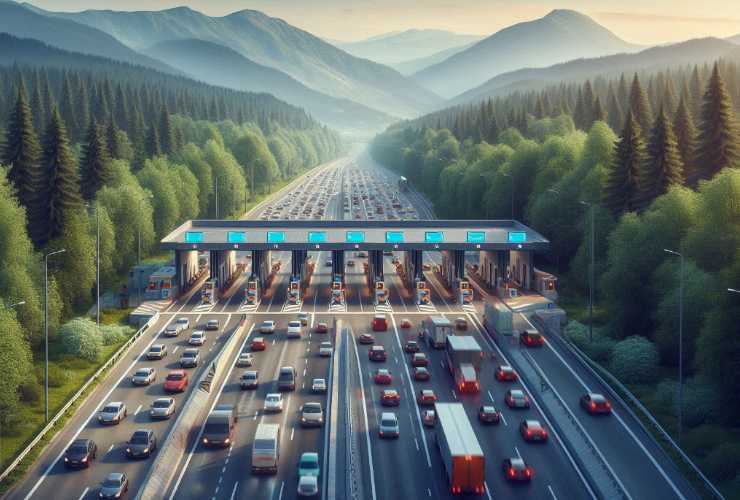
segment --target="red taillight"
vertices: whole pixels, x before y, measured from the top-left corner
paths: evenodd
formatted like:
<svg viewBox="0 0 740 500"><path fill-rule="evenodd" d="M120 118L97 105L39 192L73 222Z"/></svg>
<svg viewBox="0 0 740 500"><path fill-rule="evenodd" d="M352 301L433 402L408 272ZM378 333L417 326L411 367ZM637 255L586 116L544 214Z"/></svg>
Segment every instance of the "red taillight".
<svg viewBox="0 0 740 500"><path fill-rule="evenodd" d="M526 434L528 437L531 436L531 432L532 431L528 430L527 429Z"/></svg>
<svg viewBox="0 0 740 500"><path fill-rule="evenodd" d="M611 406L609 402L606 402L605 404L606 408L611 408Z"/></svg>
<svg viewBox="0 0 740 500"><path fill-rule="evenodd" d="M530 468L527 467L525 470L525 475L528 477L530 477L532 473L531 472Z"/></svg>
<svg viewBox="0 0 740 500"><path fill-rule="evenodd" d="M595 409L596 408L596 404L593 402L592 401L590 405L591 409Z"/></svg>
<svg viewBox="0 0 740 500"><path fill-rule="evenodd" d="M511 477L515 477L516 473L513 467L512 466L509 470L509 474Z"/></svg>

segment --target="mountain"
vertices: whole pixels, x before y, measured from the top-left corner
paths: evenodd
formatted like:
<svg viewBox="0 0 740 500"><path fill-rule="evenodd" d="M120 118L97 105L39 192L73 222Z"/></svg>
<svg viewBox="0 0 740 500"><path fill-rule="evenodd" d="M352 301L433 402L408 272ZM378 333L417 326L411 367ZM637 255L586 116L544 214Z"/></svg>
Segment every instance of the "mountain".
<svg viewBox="0 0 740 500"><path fill-rule="evenodd" d="M735 44L740 45L740 34L738 34L725 39Z"/></svg>
<svg viewBox="0 0 740 500"><path fill-rule="evenodd" d="M463 51L472 46L475 42L461 46L457 46L442 50L431 55L414 59L391 65L391 66L402 74L408 76L418 72L428 67L443 61L453 55Z"/></svg>
<svg viewBox="0 0 740 500"><path fill-rule="evenodd" d="M477 86L499 74L526 67L542 67L583 57L595 57L623 52L633 52L641 48L624 41L588 17L572 10L554 10L543 18L510 26L482 40L471 47L439 63L416 73L413 77L417 82L441 96L449 98Z"/></svg>
<svg viewBox="0 0 740 500"><path fill-rule="evenodd" d="M336 46L353 55L391 66L417 59L431 56L441 51L469 45L482 39L483 36L460 34L442 30L422 29L412 29L401 32L395 32L378 35L358 42L341 42Z"/></svg>
<svg viewBox="0 0 740 500"><path fill-rule="evenodd" d="M390 116L345 99L333 98L310 89L285 73L253 62L235 51L215 43L192 39L161 42L149 48L147 52L157 58L163 60L193 77L207 83L240 90L269 93L280 99L303 108L316 118L335 128L378 129L394 120Z"/></svg>
<svg viewBox="0 0 740 500"><path fill-rule="evenodd" d="M174 69L163 63L139 53L133 50L103 31L68 20L55 18L46 16L24 6L8 0L0 0L0 31L22 38L32 38L62 49L85 54L96 55L174 73L178 73Z"/></svg>
<svg viewBox="0 0 740 500"><path fill-rule="evenodd" d="M60 17L100 29L132 48L143 51L160 42L183 39L197 39L229 47L255 63L274 68L286 73L310 88L335 97L348 99L395 116L414 116L440 102L440 98L391 68L353 56L314 36L283 21L252 10L244 10L222 17L210 17L186 7L150 12L124 12L91 10L75 13L45 12L49 16Z"/></svg>
<svg viewBox="0 0 740 500"><path fill-rule="evenodd" d="M547 68L523 69L498 75L485 83L454 98L448 104L459 104L498 95L507 94L513 91L538 90L550 85L561 82L574 82L601 77L617 76L622 73L632 73L645 70L656 70L685 65L701 64L740 52L737 46L727 41L714 38L704 38L691 40L672 45L649 48L634 54L620 54L588 59L580 59L551 66Z"/></svg>

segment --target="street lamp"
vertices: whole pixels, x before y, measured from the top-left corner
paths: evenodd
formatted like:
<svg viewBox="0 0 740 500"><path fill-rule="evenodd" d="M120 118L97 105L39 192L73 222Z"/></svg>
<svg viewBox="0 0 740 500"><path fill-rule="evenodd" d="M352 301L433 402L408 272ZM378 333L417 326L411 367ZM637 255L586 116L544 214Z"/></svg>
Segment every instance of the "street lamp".
<svg viewBox="0 0 740 500"><path fill-rule="evenodd" d="M684 257L682 253L664 248L664 252L680 257L680 263L679 296L679 390L678 413L678 439L681 440L682 432L683 408L683 300L684 278Z"/></svg>
<svg viewBox="0 0 740 500"><path fill-rule="evenodd" d="M594 290L595 258L595 208L591 203L584 201L580 201L579 203L588 207L591 213L590 244L589 284L589 341L593 342L593 312Z"/></svg>
<svg viewBox="0 0 740 500"><path fill-rule="evenodd" d="M735 289L731 288L728 288L727 291L731 293L733 293L740 294L740 290Z"/></svg>
<svg viewBox="0 0 740 500"><path fill-rule="evenodd" d="M9 309L15 308L15 307L26 304L26 301L19 301L19 302L11 304L8 306L6 307Z"/></svg>
<svg viewBox="0 0 740 500"><path fill-rule="evenodd" d="M506 177L510 178L511 182L511 219L514 220L514 193L515 189L514 178L510 173L502 173L503 176Z"/></svg>
<svg viewBox="0 0 740 500"><path fill-rule="evenodd" d="M100 327L100 230L99 207L96 205L94 209L96 217L96 325ZM89 208L92 208L90 204L84 205Z"/></svg>
<svg viewBox="0 0 740 500"><path fill-rule="evenodd" d="M48 258L54 255L66 252L66 249L61 249L49 253L44 256L45 284L44 316L45 351L45 422L48 423L49 417L49 413L48 409L49 403L49 387L48 383L49 381L48 370L49 360L48 337Z"/></svg>
<svg viewBox="0 0 740 500"><path fill-rule="evenodd" d="M139 283L140 279L141 271L140 267L141 265L141 220L138 226L137 261L137 265L138 267L136 275L135 285L137 289L137 294L138 304L136 305L141 305L141 288ZM153 194L149 192L146 192L146 199L150 200L154 198ZM143 211L143 202L144 201L140 200L140 213L144 212Z"/></svg>

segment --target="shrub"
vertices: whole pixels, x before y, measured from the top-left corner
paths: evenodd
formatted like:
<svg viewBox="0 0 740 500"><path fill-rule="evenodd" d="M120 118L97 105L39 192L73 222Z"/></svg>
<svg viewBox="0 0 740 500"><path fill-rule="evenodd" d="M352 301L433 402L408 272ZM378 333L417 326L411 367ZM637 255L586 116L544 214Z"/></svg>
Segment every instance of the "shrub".
<svg viewBox="0 0 740 500"><path fill-rule="evenodd" d="M664 379L657 384L653 398L657 406L666 413L671 415L675 414L676 408L676 397L678 389L678 383L672 379Z"/></svg>
<svg viewBox="0 0 740 500"><path fill-rule="evenodd" d="M96 361L100 353L102 346L102 337L95 323L88 319L84 318L75 318L62 326L59 330L57 334L61 341L63 352L91 361Z"/></svg>
<svg viewBox="0 0 740 500"><path fill-rule="evenodd" d="M721 400L719 392L714 384L705 377L697 376L685 382L683 394L683 420L685 425L689 427L695 427L713 420L715 416Z"/></svg>
<svg viewBox="0 0 740 500"><path fill-rule="evenodd" d="M61 387L66 384L69 379L69 374L68 370L63 368L58 364L49 363L49 387ZM36 368L36 379L42 381L44 380L44 366L39 364Z"/></svg>
<svg viewBox="0 0 740 500"><path fill-rule="evenodd" d="M727 430L717 425L709 424L705 424L692 429L684 433L682 445L686 451L693 455L697 455L705 458L709 452L727 440Z"/></svg>
<svg viewBox="0 0 740 500"><path fill-rule="evenodd" d="M30 403L34 403L39 401L41 394L41 390L40 386L35 379L26 382L22 384L19 388L21 398L23 402Z"/></svg>
<svg viewBox="0 0 740 500"><path fill-rule="evenodd" d="M593 360L602 363L608 363L615 342L604 334L602 329L595 328L593 342L589 341L588 334L588 327L580 322L572 320L568 322L563 332L566 338L568 339L586 354Z"/></svg>
<svg viewBox="0 0 740 500"><path fill-rule="evenodd" d="M610 366L612 373L623 382L630 384L648 383L653 382L656 378L659 359L659 355L654 343L642 336L631 336L615 344L612 353Z"/></svg>
<svg viewBox="0 0 740 500"><path fill-rule="evenodd" d="M102 336L102 343L107 346L116 344L125 341L133 334L134 330L130 327L122 325L104 325L99 329Z"/></svg>
<svg viewBox="0 0 740 500"><path fill-rule="evenodd" d="M720 481L729 480L735 478L740 467L740 444L725 442L716 447L708 456L704 462L705 466L705 470L710 471L713 478Z"/></svg>

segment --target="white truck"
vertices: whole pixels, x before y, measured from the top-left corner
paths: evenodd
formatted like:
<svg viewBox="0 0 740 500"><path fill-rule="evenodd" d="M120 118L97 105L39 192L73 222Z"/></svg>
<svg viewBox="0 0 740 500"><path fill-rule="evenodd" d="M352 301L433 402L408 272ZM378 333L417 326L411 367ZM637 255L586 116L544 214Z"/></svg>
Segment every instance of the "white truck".
<svg viewBox="0 0 740 500"><path fill-rule="evenodd" d="M447 337L453 334L452 324L448 319L442 316L430 316L423 320L421 326L423 335L429 346L433 347L437 349L441 349L445 347Z"/></svg>
<svg viewBox="0 0 740 500"><path fill-rule="evenodd" d="M470 336L455 336L449 335L446 340L446 355L448 368L455 381L455 386L460 393L478 393L480 389L479 374L481 367L484 354L480 346L474 337Z"/></svg>

